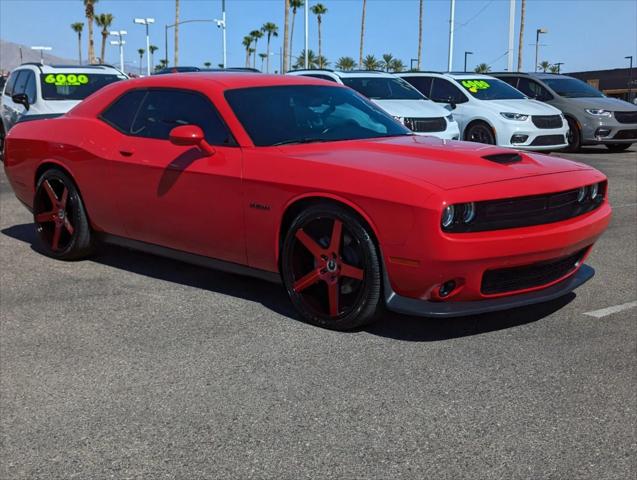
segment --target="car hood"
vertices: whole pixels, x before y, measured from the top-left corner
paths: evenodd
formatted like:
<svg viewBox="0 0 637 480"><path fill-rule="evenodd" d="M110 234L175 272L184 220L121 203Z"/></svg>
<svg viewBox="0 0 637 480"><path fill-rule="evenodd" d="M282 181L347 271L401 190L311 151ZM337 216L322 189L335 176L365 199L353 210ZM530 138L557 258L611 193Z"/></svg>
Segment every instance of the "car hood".
<svg viewBox="0 0 637 480"><path fill-rule="evenodd" d="M63 114L69 111L74 107L80 103L80 100L57 100L53 101L48 101L42 102L42 104L38 109L38 113L45 114Z"/></svg>
<svg viewBox="0 0 637 480"><path fill-rule="evenodd" d="M435 138L415 135L374 139L297 145L290 145L278 148L300 160L326 163L350 169L372 171L397 178L414 179L447 190L463 187L577 170L591 169L588 166L557 157L523 152L475 143L443 140ZM495 154L518 154L521 160L511 163L500 163L483 157Z"/></svg>
<svg viewBox="0 0 637 480"><path fill-rule="evenodd" d="M531 99L511 99L509 100L486 100L480 102L480 106L485 106L498 113L504 112L519 113L530 115L557 115L561 114L561 111L554 107L545 103Z"/></svg>
<svg viewBox="0 0 637 480"><path fill-rule="evenodd" d="M602 109L614 111L637 111L637 106L631 104L625 101L619 99L607 97L585 97L581 98L568 98L567 100L573 105L575 105L581 109Z"/></svg>
<svg viewBox="0 0 637 480"><path fill-rule="evenodd" d="M372 99L372 102L379 106L391 115L397 117L425 118L438 117L446 117L450 112L444 108L430 100L392 100Z"/></svg>

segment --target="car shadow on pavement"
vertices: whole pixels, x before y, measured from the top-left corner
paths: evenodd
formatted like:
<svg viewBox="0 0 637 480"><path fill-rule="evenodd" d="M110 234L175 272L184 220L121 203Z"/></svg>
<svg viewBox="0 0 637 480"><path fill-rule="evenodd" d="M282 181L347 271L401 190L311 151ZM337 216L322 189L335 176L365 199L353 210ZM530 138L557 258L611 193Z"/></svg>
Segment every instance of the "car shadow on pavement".
<svg viewBox="0 0 637 480"><path fill-rule="evenodd" d="M93 262L145 276L252 301L260 304L278 314L301 321L288 299L282 286L262 280L213 270L112 245L104 245L99 248L95 255L86 261ZM398 340L428 342L445 340L481 334L514 327L534 322L546 317L570 303L577 296L572 293L558 299L541 304L488 314L445 319L437 319L413 317L386 312L378 322L361 330L370 334ZM34 251L40 253L37 246L33 224L20 224L0 230L4 235L28 243Z"/></svg>

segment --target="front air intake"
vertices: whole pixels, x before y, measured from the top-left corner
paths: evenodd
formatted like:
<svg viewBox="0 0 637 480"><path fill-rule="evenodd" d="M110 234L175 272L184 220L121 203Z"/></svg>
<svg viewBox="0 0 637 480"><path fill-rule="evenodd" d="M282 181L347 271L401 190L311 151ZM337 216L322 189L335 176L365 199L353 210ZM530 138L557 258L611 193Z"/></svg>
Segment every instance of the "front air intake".
<svg viewBox="0 0 637 480"><path fill-rule="evenodd" d="M481 157L487 160L500 164L509 164L516 163L522 161L522 158L520 154L514 152L512 153L501 153L488 155Z"/></svg>

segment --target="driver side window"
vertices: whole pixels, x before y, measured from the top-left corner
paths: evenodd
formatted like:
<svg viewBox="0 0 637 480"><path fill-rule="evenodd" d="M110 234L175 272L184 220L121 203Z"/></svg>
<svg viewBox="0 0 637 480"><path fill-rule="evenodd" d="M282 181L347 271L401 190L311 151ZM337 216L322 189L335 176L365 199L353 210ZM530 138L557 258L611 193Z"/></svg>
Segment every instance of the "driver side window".
<svg viewBox="0 0 637 480"><path fill-rule="evenodd" d="M547 90L538 83L533 80L527 78L521 77L518 82L517 89L529 97L542 101L551 100L553 97Z"/></svg>
<svg viewBox="0 0 637 480"><path fill-rule="evenodd" d="M467 102L467 97L460 90L460 89L447 80L442 78L434 78L431 93L431 100L440 103L453 103L457 104Z"/></svg>

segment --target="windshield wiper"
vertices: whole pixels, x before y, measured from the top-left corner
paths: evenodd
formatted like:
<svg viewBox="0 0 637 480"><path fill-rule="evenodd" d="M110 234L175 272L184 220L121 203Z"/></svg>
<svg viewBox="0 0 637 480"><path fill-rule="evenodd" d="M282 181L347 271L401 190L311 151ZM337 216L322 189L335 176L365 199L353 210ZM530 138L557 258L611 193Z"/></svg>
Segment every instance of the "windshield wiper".
<svg viewBox="0 0 637 480"><path fill-rule="evenodd" d="M291 139L285 140L272 144L272 146L277 146L291 144L317 143L322 142L327 142L331 140L325 139L309 137L305 138L295 139Z"/></svg>

